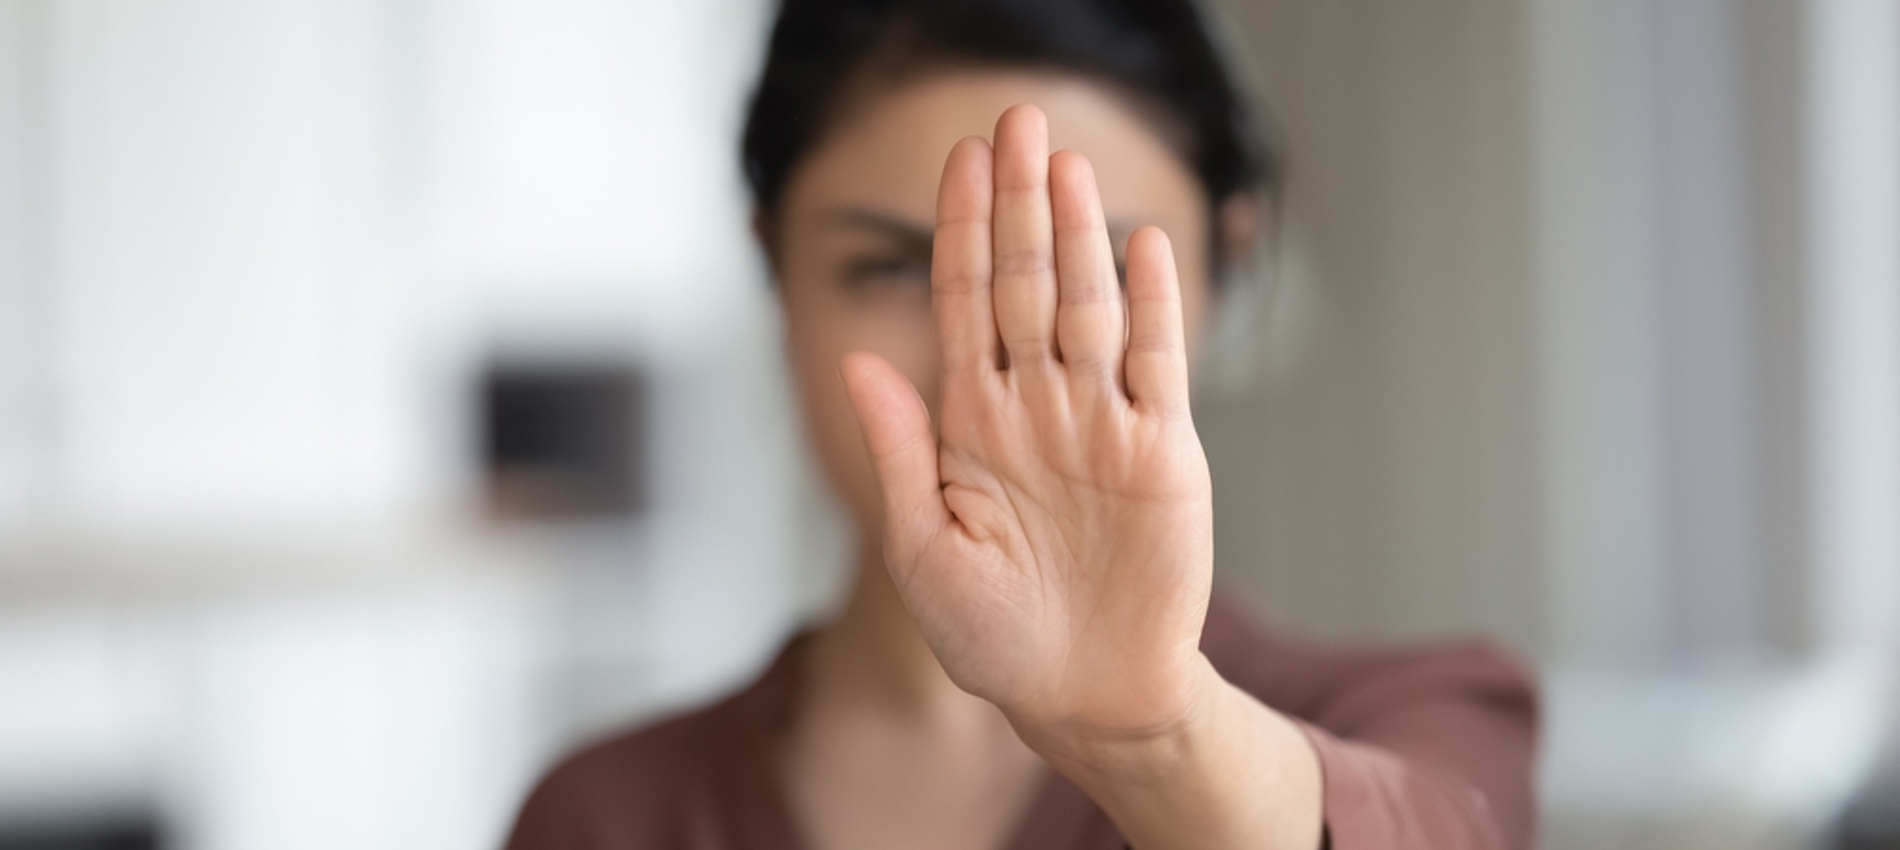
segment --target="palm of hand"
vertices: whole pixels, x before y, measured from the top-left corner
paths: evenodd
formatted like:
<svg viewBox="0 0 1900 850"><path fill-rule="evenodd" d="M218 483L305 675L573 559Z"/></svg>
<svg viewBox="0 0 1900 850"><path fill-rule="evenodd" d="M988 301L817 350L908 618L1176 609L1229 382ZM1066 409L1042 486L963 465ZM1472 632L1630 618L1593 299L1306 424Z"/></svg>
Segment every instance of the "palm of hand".
<svg viewBox="0 0 1900 850"><path fill-rule="evenodd" d="M1166 237L1150 228L1130 238L1126 308L1118 293L1115 263L1088 163L1071 152L1048 156L1044 118L1033 108L1017 107L999 121L994 148L979 138L964 139L949 156L940 193L931 285L944 362L939 435L933 436L926 407L901 374L873 354L852 355L843 369L886 495L886 557L896 585L940 662L958 685L1001 706L1017 722L1108 735L1142 734L1180 721L1190 707L1211 576L1211 499L1207 465L1188 413L1186 358L1179 287Z"/></svg>

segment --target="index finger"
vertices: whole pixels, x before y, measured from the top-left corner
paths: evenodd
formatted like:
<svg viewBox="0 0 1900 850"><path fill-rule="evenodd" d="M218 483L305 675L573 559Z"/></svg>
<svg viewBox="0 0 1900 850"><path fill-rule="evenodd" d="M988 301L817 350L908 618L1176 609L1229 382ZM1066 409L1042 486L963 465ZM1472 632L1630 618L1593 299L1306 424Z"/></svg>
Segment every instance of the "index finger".
<svg viewBox="0 0 1900 850"><path fill-rule="evenodd" d="M993 153L989 142L980 136L965 137L954 146L946 162L937 199L937 219L931 258L931 288L945 375L970 374L997 367L997 334L992 303L991 225L993 204Z"/></svg>

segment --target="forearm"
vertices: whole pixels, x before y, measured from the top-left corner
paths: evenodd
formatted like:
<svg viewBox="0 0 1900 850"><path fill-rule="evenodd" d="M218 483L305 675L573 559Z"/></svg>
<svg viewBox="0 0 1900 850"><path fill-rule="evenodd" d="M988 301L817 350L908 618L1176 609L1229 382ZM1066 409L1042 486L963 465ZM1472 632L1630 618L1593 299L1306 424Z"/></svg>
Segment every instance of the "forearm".
<svg viewBox="0 0 1900 850"><path fill-rule="evenodd" d="M1246 848L1250 850L1311 850L1320 846L1322 831L1322 783L1318 757L1303 732L1292 722L1221 678L1210 664L1204 663L1194 710L1175 727L1152 734L1106 739L1048 730L1027 730L1025 739L1102 807L1136 850L1213 850L1217 848Z"/></svg>

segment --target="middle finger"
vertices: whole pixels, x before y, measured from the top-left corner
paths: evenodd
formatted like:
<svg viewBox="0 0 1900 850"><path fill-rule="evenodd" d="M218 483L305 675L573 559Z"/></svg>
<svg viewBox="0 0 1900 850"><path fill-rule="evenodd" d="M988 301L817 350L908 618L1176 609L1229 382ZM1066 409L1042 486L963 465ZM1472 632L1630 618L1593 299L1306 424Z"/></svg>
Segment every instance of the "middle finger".
<svg viewBox="0 0 1900 850"><path fill-rule="evenodd" d="M994 145L995 191L993 229L994 273L992 286L997 328L1013 368L1040 368L1055 356L1054 329L1057 298L1052 217L1048 184L1048 130L1045 115L1034 106L1020 105L1009 108L997 122Z"/></svg>

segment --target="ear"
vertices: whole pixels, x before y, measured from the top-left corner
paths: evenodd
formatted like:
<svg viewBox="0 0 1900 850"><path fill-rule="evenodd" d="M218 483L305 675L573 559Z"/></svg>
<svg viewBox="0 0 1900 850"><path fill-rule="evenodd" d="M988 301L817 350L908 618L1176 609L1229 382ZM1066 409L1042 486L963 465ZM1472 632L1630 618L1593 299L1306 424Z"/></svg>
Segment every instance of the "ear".
<svg viewBox="0 0 1900 850"><path fill-rule="evenodd" d="M1262 206L1258 198L1249 193L1238 193L1222 202L1217 211L1216 225L1219 236L1219 248L1223 262L1230 267L1245 264L1254 258L1258 238L1263 231L1262 218L1269 213Z"/></svg>

